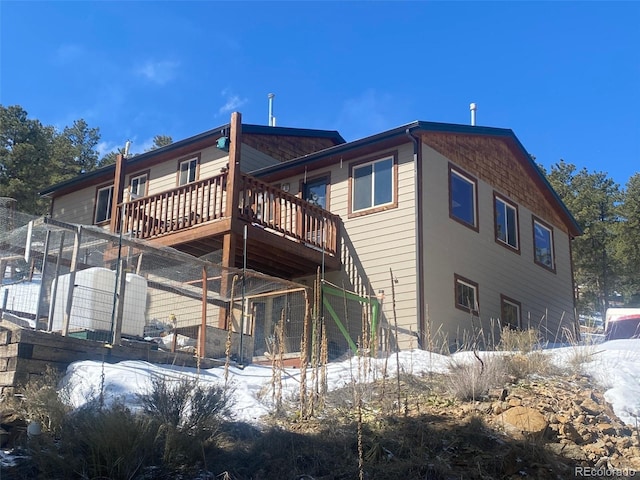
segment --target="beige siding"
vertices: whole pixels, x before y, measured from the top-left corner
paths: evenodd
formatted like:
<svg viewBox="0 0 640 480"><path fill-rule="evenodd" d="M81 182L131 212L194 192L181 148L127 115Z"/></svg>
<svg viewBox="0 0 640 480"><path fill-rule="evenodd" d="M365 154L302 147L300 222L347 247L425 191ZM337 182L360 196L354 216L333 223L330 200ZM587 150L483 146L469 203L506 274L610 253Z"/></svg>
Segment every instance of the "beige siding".
<svg viewBox="0 0 640 480"><path fill-rule="evenodd" d="M131 178L148 172L148 195L153 195L177 187L177 175L179 162L200 156L199 179L205 179L219 174L221 169L228 164L228 153L213 147L209 147L199 152L165 161L150 168L139 170L129 167L125 182L125 189L129 185ZM96 194L96 186L91 186L54 199L52 213L53 218L74 223L87 224L93 224L94 207Z"/></svg>
<svg viewBox="0 0 640 480"><path fill-rule="evenodd" d="M572 282L571 276L569 242L567 234L553 227L556 261L556 273L552 272L534 263L533 254L532 212L520 204L519 211L520 255L494 242L493 186L478 180L479 233L449 218L448 195L448 159L423 145L424 179L424 229L425 281L424 288L432 332L439 331L447 335L449 343L462 340L461 331L467 329L475 322L476 327L482 325L487 336L500 316L500 294L521 302L523 326L539 327L551 340L559 333L561 319L568 325L573 317ZM480 319L471 320L470 314L455 308L454 285L454 272L479 284Z"/></svg>
<svg viewBox="0 0 640 480"><path fill-rule="evenodd" d="M149 195L152 195L178 187L178 179L177 175L179 163L186 160L200 156L200 163L198 179L205 179L219 174L221 169L228 164L228 153L214 147L209 147L199 152L166 161L152 167L150 172L149 189Z"/></svg>
<svg viewBox="0 0 640 480"><path fill-rule="evenodd" d="M242 172L249 173L255 170L280 163L279 161L260 151L250 146L243 143L241 149L241 168Z"/></svg>
<svg viewBox="0 0 640 480"><path fill-rule="evenodd" d="M345 272L341 275L328 274L326 279L340 286L344 285L349 289L362 291L358 293L374 293L384 289L385 299L382 310L384 318L393 323L390 268L395 277L396 313L400 334L400 345L406 349L412 342L409 337L409 332L417 332L416 287L417 274L416 265L416 251L413 149L411 143L398 147L398 206L388 210L352 218L348 218L348 180L351 161L333 166L329 171L331 175L330 208L332 212L341 216L344 225L343 238L343 247L353 245L343 253L343 259L351 257L350 262L361 265L355 275L351 272ZM291 193L298 194L301 177L285 179L282 183L290 183ZM316 177L328 172L325 169L307 172L308 177ZM360 288L349 280L359 275ZM374 156L379 158L390 151ZM311 277L304 280L310 285ZM413 345L417 345L414 338Z"/></svg>
<svg viewBox="0 0 640 480"><path fill-rule="evenodd" d="M94 216L94 210L95 198L97 189L95 185L90 187L81 189L67 195L60 197L54 199L52 207L52 218L72 223L85 224L93 224Z"/></svg>

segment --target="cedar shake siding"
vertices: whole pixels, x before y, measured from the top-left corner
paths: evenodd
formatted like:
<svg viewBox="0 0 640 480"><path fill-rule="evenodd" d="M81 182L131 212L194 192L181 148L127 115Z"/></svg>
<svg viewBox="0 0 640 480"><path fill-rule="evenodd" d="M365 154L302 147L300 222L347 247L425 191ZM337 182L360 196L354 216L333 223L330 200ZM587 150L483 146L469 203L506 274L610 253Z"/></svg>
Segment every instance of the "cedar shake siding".
<svg viewBox="0 0 640 480"><path fill-rule="evenodd" d="M330 138L322 138L295 136L256 134L243 134L243 143L272 157L281 162L286 161L335 146L337 144L335 140Z"/></svg>

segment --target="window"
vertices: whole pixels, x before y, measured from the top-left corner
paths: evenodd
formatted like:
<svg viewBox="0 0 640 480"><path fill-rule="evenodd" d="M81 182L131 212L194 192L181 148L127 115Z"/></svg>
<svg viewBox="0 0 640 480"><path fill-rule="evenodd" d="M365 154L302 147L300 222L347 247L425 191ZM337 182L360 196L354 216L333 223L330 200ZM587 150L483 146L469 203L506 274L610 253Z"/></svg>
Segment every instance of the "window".
<svg viewBox="0 0 640 480"><path fill-rule="evenodd" d="M95 224L102 223L111 220L111 211L113 199L113 185L110 186L99 188L96 193L95 216Z"/></svg>
<svg viewBox="0 0 640 480"><path fill-rule="evenodd" d="M479 309L478 298L478 284L456 274L454 275L455 281L455 307L467 312L477 314Z"/></svg>
<svg viewBox="0 0 640 480"><path fill-rule="evenodd" d="M553 242L553 231L551 227L540 220L533 217L534 252L534 262L550 270L555 271L554 245Z"/></svg>
<svg viewBox="0 0 640 480"><path fill-rule="evenodd" d="M148 175L146 173L136 176L132 176L130 180L130 189L131 199L133 199L145 196L147 192L147 181Z"/></svg>
<svg viewBox="0 0 640 480"><path fill-rule="evenodd" d="M517 301L509 298L501 294L501 323L502 327L508 327L512 329L519 329L521 326L521 304Z"/></svg>
<svg viewBox="0 0 640 480"><path fill-rule="evenodd" d="M496 241L515 250L519 250L518 225L518 211L516 206L494 193L495 225L495 231Z"/></svg>
<svg viewBox="0 0 640 480"><path fill-rule="evenodd" d="M179 186L187 184L195 181L196 179L198 162L198 158L193 158L179 163L179 172L178 184Z"/></svg>
<svg viewBox="0 0 640 480"><path fill-rule="evenodd" d="M330 185L330 175L324 175L324 176L309 180L305 183L301 182L300 190L302 193L304 200L312 204L320 207L326 210L328 205L328 200Z"/></svg>
<svg viewBox="0 0 640 480"><path fill-rule="evenodd" d="M478 230L477 221L477 182L473 178L453 169L451 165L449 167L449 181L450 217L468 227Z"/></svg>
<svg viewBox="0 0 640 480"><path fill-rule="evenodd" d="M395 155L364 163L362 163L352 166L351 177L351 207L350 211L355 213L375 209L378 207L394 206L395 202Z"/></svg>

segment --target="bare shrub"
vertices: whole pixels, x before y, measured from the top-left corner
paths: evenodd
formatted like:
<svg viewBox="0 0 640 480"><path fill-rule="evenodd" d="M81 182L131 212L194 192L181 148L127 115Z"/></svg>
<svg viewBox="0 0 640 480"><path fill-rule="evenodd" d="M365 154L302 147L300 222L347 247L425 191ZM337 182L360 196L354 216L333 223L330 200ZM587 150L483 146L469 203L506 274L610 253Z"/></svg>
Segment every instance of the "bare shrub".
<svg viewBox="0 0 640 480"><path fill-rule="evenodd" d="M58 383L62 377L62 373L48 365L42 375L32 376L24 386L18 389L19 393L13 398L12 405L27 421L34 421L40 423L44 430L57 433L60 429L66 415L71 410L65 390L57 390Z"/></svg>
<svg viewBox="0 0 640 480"><path fill-rule="evenodd" d="M541 337L538 331L534 329L520 330L515 330L508 327L503 327L499 344L498 345L498 350L513 352L518 352L524 354L531 352L536 348L539 343Z"/></svg>
<svg viewBox="0 0 640 480"><path fill-rule="evenodd" d="M514 330L504 326L497 349L505 352L502 357L503 366L505 372L512 382L514 381L525 378L531 375L547 375L555 372L555 367L546 355L542 351L538 350L540 344L541 338L539 331L531 328L526 330Z"/></svg>
<svg viewBox="0 0 640 480"><path fill-rule="evenodd" d="M142 406L144 416L148 417L159 425L157 441L163 454L163 461L169 465L176 465L181 462L196 460L206 445L213 443L224 418L229 416L228 399L224 388L216 386L203 386L187 377L173 383L163 378L153 379L151 390L146 394L139 395L138 398Z"/></svg>
<svg viewBox="0 0 640 480"><path fill-rule="evenodd" d="M495 355L489 355L482 358L476 353L475 358L469 361L457 359L455 356L451 358L449 365L449 374L447 377L447 389L453 396L461 400L475 400L484 396L488 393L489 389L503 385L505 380L505 373L501 358Z"/></svg>
<svg viewBox="0 0 640 480"><path fill-rule="evenodd" d="M127 479L135 478L147 466L153 464L155 453L154 443L158 427L149 419L135 414L121 404L114 404L108 408L99 408L96 403L90 403L85 407L67 416L57 439L51 436L45 435L30 443L32 458L40 478L96 478Z"/></svg>
<svg viewBox="0 0 640 480"><path fill-rule="evenodd" d="M570 329L564 328L564 336L570 347L570 353L567 359L567 366L571 372L579 371L583 365L592 361L597 351L595 342L591 340L580 341L577 335Z"/></svg>
<svg viewBox="0 0 640 480"><path fill-rule="evenodd" d="M505 372L512 382L517 380L526 378L532 375L538 375L545 376L553 373L557 370L553 363L550 361L548 356L541 351L533 351L525 354L521 353L505 354L502 359Z"/></svg>

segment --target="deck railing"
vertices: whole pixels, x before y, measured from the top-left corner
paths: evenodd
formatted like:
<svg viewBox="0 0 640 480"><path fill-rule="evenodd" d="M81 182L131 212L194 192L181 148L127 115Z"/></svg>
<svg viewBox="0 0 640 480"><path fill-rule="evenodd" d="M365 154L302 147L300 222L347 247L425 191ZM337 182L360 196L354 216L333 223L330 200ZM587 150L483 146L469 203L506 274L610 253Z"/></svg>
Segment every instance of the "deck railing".
<svg viewBox="0 0 640 480"><path fill-rule="evenodd" d="M299 242L316 249L324 249L328 254L336 255L338 251L339 237L339 217L321 208L248 175L242 173L238 195L238 210L236 214L238 218L289 240ZM219 175L182 186L154 195L131 200L124 204L123 231L129 233L137 238L146 239L177 232L192 227L224 218L227 201L227 172Z"/></svg>
<svg viewBox="0 0 640 480"><path fill-rule="evenodd" d="M339 237L339 216L333 214L296 196L263 182L255 177L243 174L241 178L241 185L239 194L240 218L273 232L317 249L323 249L331 255L336 255L338 251Z"/></svg>
<svg viewBox="0 0 640 480"><path fill-rule="evenodd" d="M157 194L132 200L126 203L123 221L123 232L129 232L137 238L146 239L169 233L173 233L195 225L223 218L227 199L226 190L227 172L223 174L185 185Z"/></svg>

